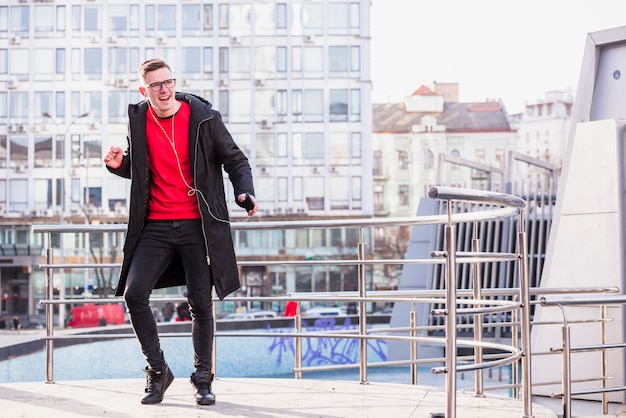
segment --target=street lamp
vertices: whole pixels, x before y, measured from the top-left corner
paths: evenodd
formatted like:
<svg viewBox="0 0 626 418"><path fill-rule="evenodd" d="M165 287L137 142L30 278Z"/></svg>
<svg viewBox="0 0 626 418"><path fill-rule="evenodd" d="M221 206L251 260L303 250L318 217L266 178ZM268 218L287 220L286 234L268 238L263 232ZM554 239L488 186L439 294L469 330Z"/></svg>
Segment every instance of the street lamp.
<svg viewBox="0 0 626 418"><path fill-rule="evenodd" d="M65 165L65 161L63 161L63 176L61 184L61 199L60 206L61 206L59 222L60 224L64 224L65 198L65 186L67 182ZM63 158L65 159L67 156L65 152L66 146L66 139L70 129L77 121L88 116L91 112L85 112L71 120L69 124L66 125L63 131L63 148L64 146ZM65 280L64 269L61 269L60 274L59 296L61 300L65 298ZM61 264L64 264L64 234L60 234L59 240L60 254L59 260ZM61 129L50 113L46 111L41 115L49 119L55 127L57 137L60 133ZM64 327L65 311L65 304L59 304L59 327ZM87 283L88 278L84 279ZM85 286L85 291L88 289ZM88 277L86 272L85 275Z"/></svg>

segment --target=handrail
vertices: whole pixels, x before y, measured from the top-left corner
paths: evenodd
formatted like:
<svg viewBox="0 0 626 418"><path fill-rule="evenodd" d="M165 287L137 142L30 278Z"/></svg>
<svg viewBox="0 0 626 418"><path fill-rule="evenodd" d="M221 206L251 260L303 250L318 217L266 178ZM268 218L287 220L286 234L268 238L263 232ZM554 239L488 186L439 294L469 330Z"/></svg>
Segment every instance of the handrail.
<svg viewBox="0 0 626 418"><path fill-rule="evenodd" d="M560 352L562 357L562 378L561 383L562 393L550 395L562 398L563 418L572 418L571 401L573 396L579 395L602 394L602 407L604 415L608 414L608 394L612 392L626 391L626 386L609 388L607 385L608 363L607 351L618 348L626 348L626 343L607 343L607 331L606 324L609 320L607 316L607 305L626 305L626 295L607 295L600 297L581 297L570 299L550 299L544 296L538 299L539 304L544 307L558 307L562 314L562 347L552 348L550 352L555 353ZM597 321L601 322L600 344L571 346L571 325L575 321L569 321L565 307L584 307L597 306L601 307L601 317ZM588 389L576 391L572 391L571 362L571 353L592 352L600 351L602 374L599 379L602 383L602 387L597 389Z"/></svg>
<svg viewBox="0 0 626 418"><path fill-rule="evenodd" d="M336 220L300 220L278 221L259 221L231 222L230 226L232 230L251 229L257 230L266 229L291 229L314 228L349 227L401 226L428 225L435 225L445 223L449 217L445 215L429 215L416 217L378 218L356 218ZM60 225L54 224L48 225L38 224L32 226L32 232L37 233L50 233L89 232L93 233L116 232L126 232L127 224L68 224ZM519 212L514 208L506 207L472 212L451 214L452 220L459 223L480 220L491 220L516 216Z"/></svg>
<svg viewBox="0 0 626 418"><path fill-rule="evenodd" d="M360 340L360 383L367 383L367 340L373 339L414 341L427 341L440 344L444 343L446 355L444 368L435 368L432 372L444 372L446 376L446 417L452 418L456 417L456 370L481 370L522 360L522 381L525 416L530 417L532 412L530 397L530 355L529 338L530 316L530 293L526 265L528 256L526 248L523 217L526 206L526 202L515 196L499 193L436 186L430 188L428 195L432 198L446 201L448 209L445 215L397 218L371 218L363 219L231 222L231 229L279 229L356 227L360 229L357 258L346 260L301 260L244 261L239 261L240 265L279 264L306 265L356 265L358 269L358 291L347 295L342 293L340 298L331 294L335 300L351 300L360 303L358 333L353 334L303 332L301 328L301 316L296 314L296 332L288 334L294 336L297 346L303 337L323 338L328 336L356 339ZM446 251L433 252L431 259L423 260L365 260L363 228L385 226L415 226L419 225L445 225L446 235ZM398 335L382 335L370 333L367 327L366 303L373 300L418 302L423 303L445 303L446 310L435 310L446 316L445 337L441 338ZM405 264L442 264L447 282L445 291L431 298L418 298L398 292L380 293L366 291L365 265L390 263ZM458 295L467 293L457 290L454 280L457 264L495 262L514 261L519 263L520 288L513 290L519 302L503 302L477 298L471 293L467 294L468 299L458 299ZM491 254L477 251L467 252L457 252L455 246L455 224L508 218L518 216L518 252ZM457 323L456 318L458 313L480 316L488 312L500 312L505 310L521 311L521 347L490 343L480 340L472 341L456 340ZM40 265L47 271L46 283L47 297L41 303L46 305L46 323L47 375L48 382L53 382L53 341L61 336L53 335L53 304L67 303L68 299L54 299L52 289L54 271L61 268L117 267L117 263L86 263L82 264L66 263L54 263L53 249L48 247L46 262ZM52 234L56 233L82 232L86 233L125 232L126 224L109 225L33 225L33 232ZM481 348L488 347L502 349L510 353L485 362L476 356L475 363L457 368L457 344ZM504 206L496 209L489 208L461 213L453 213L451 202L458 201ZM307 294L290 294L283 298L302 300L322 300L324 295ZM70 299L71 303L101 303L96 299ZM478 307L457 310L457 304L474 304ZM296 378L302 369L296 354ZM482 292L482 298L492 293L488 289ZM411 356L411 363L417 361ZM395 332L392 327L387 332ZM514 332L513 341L517 338Z"/></svg>

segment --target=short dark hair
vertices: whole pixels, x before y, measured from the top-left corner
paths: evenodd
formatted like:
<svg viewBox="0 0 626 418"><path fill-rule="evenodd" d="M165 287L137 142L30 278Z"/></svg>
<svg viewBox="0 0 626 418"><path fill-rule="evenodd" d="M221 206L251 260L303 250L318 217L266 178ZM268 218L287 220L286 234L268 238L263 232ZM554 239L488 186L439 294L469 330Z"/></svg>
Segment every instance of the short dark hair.
<svg viewBox="0 0 626 418"><path fill-rule="evenodd" d="M157 70L161 68L166 68L171 71L170 67L163 59L159 58L153 58L148 60L147 60L141 64L138 68L137 72L139 76L143 79L145 79L145 75L149 72Z"/></svg>

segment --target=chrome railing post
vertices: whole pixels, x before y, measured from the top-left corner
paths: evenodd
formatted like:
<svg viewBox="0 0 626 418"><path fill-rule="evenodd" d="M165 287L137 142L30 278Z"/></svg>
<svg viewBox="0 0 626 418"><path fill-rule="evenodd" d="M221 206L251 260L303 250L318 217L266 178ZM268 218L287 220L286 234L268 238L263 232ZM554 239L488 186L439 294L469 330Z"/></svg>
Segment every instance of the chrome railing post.
<svg viewBox="0 0 626 418"><path fill-rule="evenodd" d="M365 265L361 262L358 266L359 294L360 299L359 304L359 334L361 338L359 338L360 354L360 384L367 384L367 339L363 338L367 333L367 306L365 298L366 298L366 282ZM358 259L361 261L365 260L365 252L363 228L359 228Z"/></svg>
<svg viewBox="0 0 626 418"><path fill-rule="evenodd" d="M512 393L512 397L519 400L520 394L520 365L521 361L517 361L511 365L511 373ZM514 310L511 314L511 345L516 348L520 348L519 337L520 333L519 326L519 310ZM520 298L517 294L516 298Z"/></svg>
<svg viewBox="0 0 626 418"><path fill-rule="evenodd" d="M608 362L608 355L607 350L601 350L602 370L602 388L607 390L608 386L608 375L609 371ZM607 305L602 304L601 309L601 344L606 346L607 342ZM609 412L608 410L609 394L606 390L602 395L602 404L603 414L607 416Z"/></svg>
<svg viewBox="0 0 626 418"><path fill-rule="evenodd" d="M482 277L479 261L472 264L473 284L473 296L474 300L482 300L482 285L481 281ZM476 314L474 317L474 340L480 343L483 338L482 314ZM475 396L484 396L483 370L478 368L475 372ZM480 241L477 237L478 223L474 221L473 228L472 251L478 253L480 250ZM475 364L480 364L483 360L483 350L481 345L478 343L474 349L474 360Z"/></svg>
<svg viewBox="0 0 626 418"><path fill-rule="evenodd" d="M302 318L300 309L300 301L298 301L297 304L296 314L294 318L295 326L295 332L298 334L295 338L295 347L294 351L295 357L295 368L296 366L295 377L297 379L302 379L302 370L301 372L302 364Z"/></svg>
<svg viewBox="0 0 626 418"><path fill-rule="evenodd" d="M417 335L417 317L415 309L415 304L413 304L410 313L410 335L411 339L410 344L410 363L411 385L418 385L418 366L416 362L418 357L417 353L418 347L418 343L416 339Z"/></svg>
<svg viewBox="0 0 626 418"><path fill-rule="evenodd" d="M520 325L521 333L521 347L523 354L521 361L522 369L522 385L524 418L528 418L533 417L532 412L532 395L531 364L530 339L530 289L528 273L528 257L527 236L524 225L525 219L523 210L521 211L518 220L518 249L520 256L519 262L521 317Z"/></svg>
<svg viewBox="0 0 626 418"><path fill-rule="evenodd" d="M570 327L565 320L562 330L563 347L562 356L562 372L563 376L562 387L563 394L562 398L563 418L571 418L571 361L570 352L571 348L570 331Z"/></svg>
<svg viewBox="0 0 626 418"><path fill-rule="evenodd" d="M50 303L47 304L45 309L46 313L46 336L48 337L46 340L46 383L54 383L53 370L53 359L54 343L52 338L54 331L54 305ZM54 288L53 281L54 277L53 268L46 268L46 297L50 302L54 296L53 292ZM48 265L54 263L53 250L51 246L51 237L49 237L48 242L49 242L49 246L46 251Z"/></svg>
<svg viewBox="0 0 626 418"><path fill-rule="evenodd" d="M456 377L457 347L456 340L457 334L456 305L457 301L456 282L456 229L451 220L452 206L451 201L447 201L449 222L445 227L445 234L447 255L445 264L446 302L446 317L445 342L446 352L445 356L446 368L446 383L445 387L446 399L446 418L456 418Z"/></svg>

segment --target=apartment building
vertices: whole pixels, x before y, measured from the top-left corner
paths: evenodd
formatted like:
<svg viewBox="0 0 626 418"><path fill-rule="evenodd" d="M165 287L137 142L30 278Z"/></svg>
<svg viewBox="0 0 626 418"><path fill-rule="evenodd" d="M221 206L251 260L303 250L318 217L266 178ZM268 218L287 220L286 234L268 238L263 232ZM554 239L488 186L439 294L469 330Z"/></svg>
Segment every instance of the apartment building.
<svg viewBox="0 0 626 418"><path fill-rule="evenodd" d="M454 83L436 83L431 87L423 85L401 103L373 104L374 125L373 140L374 200L374 211L377 216L415 216L420 199L426 196L428 188L433 184L499 190L502 185L506 152L517 148L517 132L503 104L497 101L462 103L458 101L458 85Z"/></svg>
<svg viewBox="0 0 626 418"><path fill-rule="evenodd" d="M307 0L239 0L209 1L79 0L59 1L36 0L9 0L0 6L0 88L0 131L0 246L30 255L28 261L1 261L2 313L30 314L37 310L36 299L43 297L43 273L37 269L43 238L29 233L31 223L125 223L129 182L109 174L102 165L103 151L113 144L125 146L127 103L139 102L137 66L147 58L160 56L169 62L177 80L177 90L203 95L220 111L236 141L249 156L254 172L261 219L281 219L285 217L367 217L373 215L371 149L372 116L371 107L369 1ZM305 231L292 238L279 231L236 234L237 252L243 258L278 253L291 243L312 253L345 238L350 232L328 232L328 237ZM263 293L271 288L282 295L288 290L327 289L332 273L324 270L322 279L311 280L312 272L256 270L242 272L244 288ZM87 290L87 279L78 271L58 285L60 292L80 294ZM86 245L82 237L65 240L62 246L71 257L84 258ZM242 219L245 213L233 203L232 190L226 183L232 219ZM110 239L103 248L119 247L121 240Z"/></svg>

